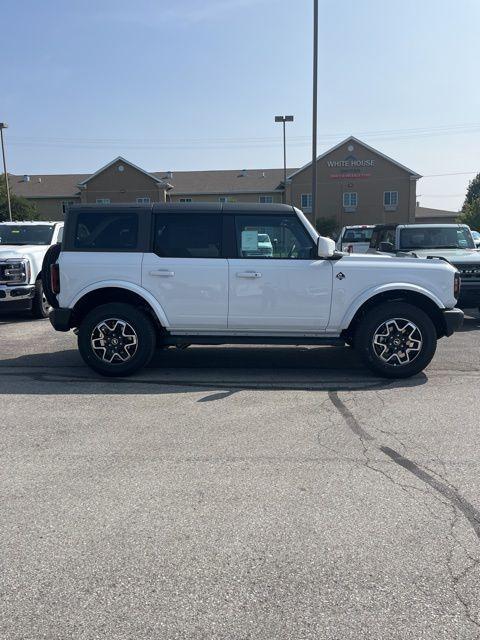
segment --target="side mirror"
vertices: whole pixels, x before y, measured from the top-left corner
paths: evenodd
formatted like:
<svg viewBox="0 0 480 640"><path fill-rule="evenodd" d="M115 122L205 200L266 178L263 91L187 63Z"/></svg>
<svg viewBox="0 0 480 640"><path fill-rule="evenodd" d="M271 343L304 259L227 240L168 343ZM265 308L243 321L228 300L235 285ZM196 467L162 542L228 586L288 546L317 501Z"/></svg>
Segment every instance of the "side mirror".
<svg viewBox="0 0 480 640"><path fill-rule="evenodd" d="M332 239L321 236L319 236L317 243L317 253L320 258L329 258L333 257L336 253L336 244Z"/></svg>
<svg viewBox="0 0 480 640"><path fill-rule="evenodd" d="M377 249L381 252L387 252L391 253L394 252L394 245L390 242L381 242L379 245L379 249Z"/></svg>

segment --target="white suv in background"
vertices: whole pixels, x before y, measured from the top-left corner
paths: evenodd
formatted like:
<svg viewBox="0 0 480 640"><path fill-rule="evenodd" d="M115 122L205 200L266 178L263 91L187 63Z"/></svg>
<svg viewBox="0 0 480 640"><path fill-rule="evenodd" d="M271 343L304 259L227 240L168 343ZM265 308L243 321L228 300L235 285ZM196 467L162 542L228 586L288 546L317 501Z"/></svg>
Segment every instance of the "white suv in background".
<svg viewBox="0 0 480 640"><path fill-rule="evenodd" d="M372 235L375 225L352 225L343 227L339 235L337 243L337 247L339 251L344 251L350 253L366 253L369 248Z"/></svg>
<svg viewBox="0 0 480 640"><path fill-rule="evenodd" d="M61 242L63 233L63 222L16 221L0 223L0 310L30 310L35 318L43 318L48 316L50 306L44 294L41 276L42 263L45 255L50 246Z"/></svg>
<svg viewBox="0 0 480 640"><path fill-rule="evenodd" d="M319 236L300 210L284 205L169 203L154 205L75 205L69 209L61 251L53 250L45 257L44 277L52 276L47 295L54 308L50 316L53 326L61 332L76 328L80 353L89 366L103 375L125 376L148 364L157 345L172 345L237 343L339 345L352 344L372 371L388 377L408 377L424 369L434 355L438 338L450 335L463 321L463 312L454 308L459 291L458 272L443 260L437 260L337 253L333 240ZM267 234L273 249L262 255L258 250Z"/></svg>

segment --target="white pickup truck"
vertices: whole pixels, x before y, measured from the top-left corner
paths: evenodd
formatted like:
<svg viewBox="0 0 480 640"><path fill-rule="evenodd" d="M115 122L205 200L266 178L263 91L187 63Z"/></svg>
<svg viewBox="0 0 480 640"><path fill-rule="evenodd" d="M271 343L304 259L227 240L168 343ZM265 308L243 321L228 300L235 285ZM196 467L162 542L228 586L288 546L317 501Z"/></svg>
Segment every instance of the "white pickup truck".
<svg viewBox="0 0 480 640"><path fill-rule="evenodd" d="M338 345L353 344L369 368L386 377L408 377L421 371L433 358L438 338L451 335L462 323L464 312L455 308L460 282L457 270L443 260L337 253L333 240L319 236L302 212L292 206L200 203L152 205L74 205L68 211L62 248L53 250L44 258L44 280L49 272L52 280L46 290L53 309L49 317L55 329L63 332L75 327L81 356L90 367L104 375L124 377L149 363L156 346L233 343ZM262 254L258 248L267 234L272 248Z"/></svg>
<svg viewBox="0 0 480 640"><path fill-rule="evenodd" d="M0 223L0 310L30 310L33 316L37 318L44 318L48 316L50 306L44 295L41 277L42 262L47 251L51 245L61 242L63 233L63 222L18 221Z"/></svg>

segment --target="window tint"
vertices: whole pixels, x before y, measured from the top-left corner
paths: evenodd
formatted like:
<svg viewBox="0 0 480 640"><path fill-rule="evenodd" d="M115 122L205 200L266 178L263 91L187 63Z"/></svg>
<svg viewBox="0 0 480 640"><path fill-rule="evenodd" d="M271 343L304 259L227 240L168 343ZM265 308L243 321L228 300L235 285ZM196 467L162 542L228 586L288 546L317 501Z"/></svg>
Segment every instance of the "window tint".
<svg viewBox="0 0 480 640"><path fill-rule="evenodd" d="M122 250L135 249L137 245L138 231L138 216L134 213L112 212L92 212L80 212L77 218L75 237L75 248L80 249L103 249L107 250L118 249Z"/></svg>
<svg viewBox="0 0 480 640"><path fill-rule="evenodd" d="M154 252L161 257L208 258L221 258L221 245L222 226L220 215L192 212L190 213L173 213L157 214L155 221Z"/></svg>
<svg viewBox="0 0 480 640"><path fill-rule="evenodd" d="M314 242L296 216L274 215L242 215L235 217L238 256L242 258L305 259L310 259L316 254L312 251L314 248Z"/></svg>

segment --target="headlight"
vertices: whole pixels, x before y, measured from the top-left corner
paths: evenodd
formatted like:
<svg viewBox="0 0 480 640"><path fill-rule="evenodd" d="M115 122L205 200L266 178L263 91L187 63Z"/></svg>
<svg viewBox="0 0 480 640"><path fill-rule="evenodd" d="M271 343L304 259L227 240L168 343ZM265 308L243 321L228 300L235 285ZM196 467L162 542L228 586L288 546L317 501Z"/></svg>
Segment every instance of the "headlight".
<svg viewBox="0 0 480 640"><path fill-rule="evenodd" d="M8 285L12 285L25 284L29 282L31 273L30 262L28 259L12 259L0 263L0 283Z"/></svg>

